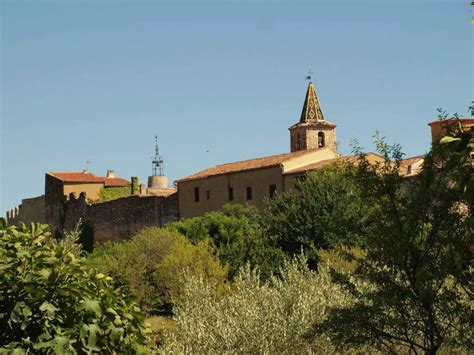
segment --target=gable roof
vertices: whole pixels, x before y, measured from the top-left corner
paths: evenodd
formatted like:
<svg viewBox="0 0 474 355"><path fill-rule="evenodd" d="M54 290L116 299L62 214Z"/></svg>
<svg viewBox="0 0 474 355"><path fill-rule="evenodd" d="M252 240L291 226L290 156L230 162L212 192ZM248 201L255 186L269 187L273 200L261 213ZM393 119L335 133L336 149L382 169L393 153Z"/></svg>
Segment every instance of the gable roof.
<svg viewBox="0 0 474 355"><path fill-rule="evenodd" d="M100 177L93 174L89 172L49 172L47 174L53 177L66 183L104 183L105 186L127 186L131 184L128 180L120 178L114 178Z"/></svg>
<svg viewBox="0 0 474 355"><path fill-rule="evenodd" d="M218 165L198 172L176 181L180 182L199 179L217 175L221 175L229 173L252 170L277 166L291 159L305 155L319 150L321 149L309 149L295 152L253 159Z"/></svg>

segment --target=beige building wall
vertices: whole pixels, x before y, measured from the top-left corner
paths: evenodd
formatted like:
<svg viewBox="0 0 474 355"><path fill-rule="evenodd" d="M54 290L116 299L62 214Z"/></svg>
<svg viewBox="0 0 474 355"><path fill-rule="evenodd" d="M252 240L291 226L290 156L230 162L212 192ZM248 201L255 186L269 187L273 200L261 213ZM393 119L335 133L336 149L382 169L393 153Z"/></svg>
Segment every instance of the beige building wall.
<svg viewBox="0 0 474 355"><path fill-rule="evenodd" d="M104 187L104 183L98 182L100 183L64 183L63 188L63 193L68 198L70 193L75 193L77 198L81 192L85 192L87 198L94 201L100 199L99 194L100 190Z"/></svg>
<svg viewBox="0 0 474 355"><path fill-rule="evenodd" d="M207 212L221 209L223 205L230 203L248 203L253 205L260 209L264 208L264 200L269 197L270 189L270 185L275 185L277 192L284 191L282 169L281 165L272 167L258 169L212 176L207 178L178 182L179 212L181 218L188 218L202 215ZM252 187L252 200L247 200L247 187ZM233 188L234 197L233 201L229 201L229 187ZM195 202L195 187L199 188L199 202ZM207 191L209 191L209 199L207 199Z"/></svg>

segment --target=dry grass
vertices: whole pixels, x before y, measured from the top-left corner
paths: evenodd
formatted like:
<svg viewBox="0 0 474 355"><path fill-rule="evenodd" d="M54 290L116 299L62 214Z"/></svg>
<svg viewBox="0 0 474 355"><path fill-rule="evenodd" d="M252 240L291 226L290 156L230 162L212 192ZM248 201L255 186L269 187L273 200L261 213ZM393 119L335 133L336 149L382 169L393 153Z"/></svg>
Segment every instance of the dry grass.
<svg viewBox="0 0 474 355"><path fill-rule="evenodd" d="M170 317L156 316L151 316L145 320L145 323L149 325L149 326L152 331L151 337L153 341L157 344L161 342L163 334L166 332L174 332L176 328L176 321Z"/></svg>

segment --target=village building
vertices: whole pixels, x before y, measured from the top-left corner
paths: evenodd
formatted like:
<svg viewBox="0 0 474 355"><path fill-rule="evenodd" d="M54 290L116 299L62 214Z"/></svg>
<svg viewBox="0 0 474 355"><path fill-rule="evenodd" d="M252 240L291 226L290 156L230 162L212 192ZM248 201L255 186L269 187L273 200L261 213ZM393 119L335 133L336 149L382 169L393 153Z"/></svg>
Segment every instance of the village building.
<svg viewBox="0 0 474 355"><path fill-rule="evenodd" d="M71 194L79 196L81 193L85 193L90 201L97 201L101 199L100 194L102 189L108 189L120 187L129 187L132 183L124 178L115 177L113 170L108 170L105 177L99 177L88 171L84 170L83 172L54 172L46 173L45 178L45 196L48 200L50 202L56 201L64 197L68 198Z"/></svg>
<svg viewBox="0 0 474 355"><path fill-rule="evenodd" d="M179 218L186 218L198 216L210 211L219 209L227 203L249 203L259 208L263 208L265 199L273 197L278 192L294 191L295 180L306 171L305 167L309 167L313 164L321 161L334 159L340 156L337 151L336 136L336 125L326 120L319 103L314 85L311 81L308 86L299 122L290 127L290 153L283 154L219 165L201 171L181 179L177 181L179 213ZM293 174L294 170L299 170L299 174Z"/></svg>
<svg viewBox="0 0 474 355"><path fill-rule="evenodd" d="M282 192L296 193L295 183L309 172L340 162L357 164L358 156L343 156L337 152L336 124L325 119L313 83L309 81L299 121L290 127L290 152L282 154L218 165L203 170L176 181L177 188L168 186L168 179L163 170L163 160L159 153L157 140L152 161L152 175L148 177L148 185L138 184L138 177L132 177L130 181L116 176L110 169L104 178L87 171L77 172L51 172L45 174L45 195L21 200L22 204L7 213L8 223L35 222L52 224L54 232L61 233L74 228L78 221L82 221L84 227L93 242L99 243L109 240L117 241L130 238L137 231L148 226L162 226L173 221L202 215L207 212L219 210L227 203L248 203L260 209L264 208L266 200ZM453 119L429 122L433 141L437 141L446 134L446 127L452 123L460 123L464 130L473 130L474 118ZM406 177L415 177L422 170L424 155L403 159L400 163L401 174ZM125 195L107 201L102 198L104 192L119 188ZM371 163L384 162L383 157L368 152L367 158Z"/></svg>
<svg viewBox="0 0 474 355"><path fill-rule="evenodd" d="M240 203L248 203L260 209L264 208L266 199L271 198L278 192L295 192L295 182L309 172L337 162L355 162L358 157L344 157L337 152L336 131L336 124L326 120L320 105L313 82L309 82L299 122L290 127L290 153L283 154L224 164L214 166L177 180L179 218L188 218L202 215L207 212L221 209L225 204ZM409 177L416 176L421 170L423 163L423 156L417 156L402 160L400 168L402 176ZM437 140L445 134L449 120L438 120L430 123L433 141ZM465 118L459 120L465 129L470 129L474 124L474 119ZM383 158L373 153L368 153L367 157L370 162L383 161Z"/></svg>

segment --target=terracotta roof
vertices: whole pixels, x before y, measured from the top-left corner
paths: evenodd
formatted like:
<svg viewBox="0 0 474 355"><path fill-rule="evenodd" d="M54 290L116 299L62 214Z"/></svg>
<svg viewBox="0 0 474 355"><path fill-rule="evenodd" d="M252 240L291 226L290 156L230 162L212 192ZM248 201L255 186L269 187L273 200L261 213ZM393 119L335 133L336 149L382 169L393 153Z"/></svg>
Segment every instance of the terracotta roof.
<svg viewBox="0 0 474 355"><path fill-rule="evenodd" d="M152 188L148 188L148 195L161 196L167 197L177 192L178 191L174 188L160 189Z"/></svg>
<svg viewBox="0 0 474 355"><path fill-rule="evenodd" d="M285 175L298 174L317 169L333 164L340 163L356 163L358 160L358 156L343 156L341 157L324 160L293 169L286 172L285 171ZM383 159L382 157L374 153L367 153L367 158L369 162L382 161Z"/></svg>
<svg viewBox="0 0 474 355"><path fill-rule="evenodd" d="M456 121L456 118L454 117L451 118L443 120L438 120L428 123L429 126L434 125L449 123L452 123ZM459 118L459 121L464 124L466 124L469 126L474 124L474 118L470 117L472 118Z"/></svg>
<svg viewBox="0 0 474 355"><path fill-rule="evenodd" d="M260 158L224 164L218 165L215 166L185 177L176 181L179 182L204 178L210 176L219 175L241 171L244 171L277 166L290 159L304 155L310 152L313 152L318 149L313 149L309 150L306 150Z"/></svg>
<svg viewBox="0 0 474 355"><path fill-rule="evenodd" d="M131 184L128 180L120 178L111 178L101 177L97 176L92 173L88 172L50 172L48 174L64 182L69 183L104 183L105 186L126 186Z"/></svg>
<svg viewBox="0 0 474 355"><path fill-rule="evenodd" d="M105 186L127 186L131 184L130 181L127 180L122 178L109 178L105 177L101 179L104 179L105 181Z"/></svg>

